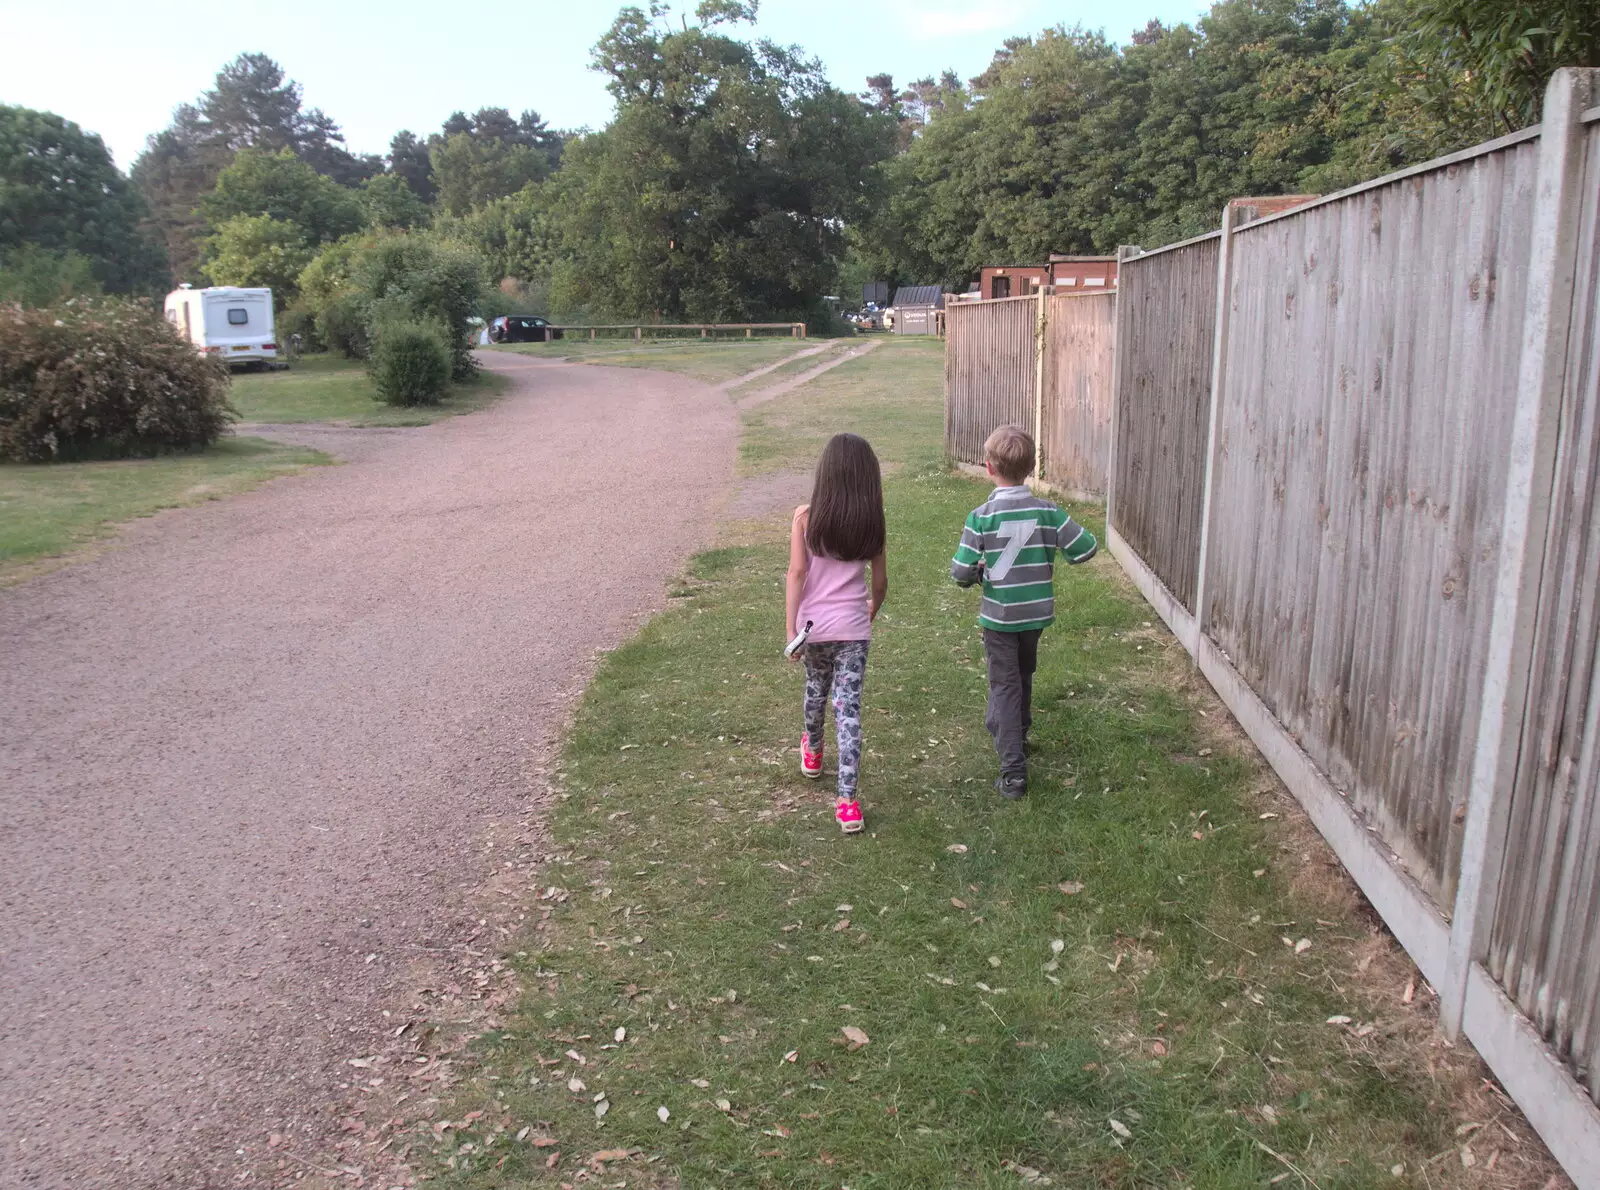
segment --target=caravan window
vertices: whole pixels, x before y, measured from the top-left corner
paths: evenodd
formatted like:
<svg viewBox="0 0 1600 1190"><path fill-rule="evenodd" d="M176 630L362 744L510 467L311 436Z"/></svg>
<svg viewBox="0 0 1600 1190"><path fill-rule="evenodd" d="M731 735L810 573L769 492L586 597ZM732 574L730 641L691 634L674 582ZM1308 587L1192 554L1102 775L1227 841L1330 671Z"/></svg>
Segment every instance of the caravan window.
<svg viewBox="0 0 1600 1190"><path fill-rule="evenodd" d="M227 315L227 320L230 325L239 326L248 324L249 318L247 309L240 307L228 308Z"/></svg>

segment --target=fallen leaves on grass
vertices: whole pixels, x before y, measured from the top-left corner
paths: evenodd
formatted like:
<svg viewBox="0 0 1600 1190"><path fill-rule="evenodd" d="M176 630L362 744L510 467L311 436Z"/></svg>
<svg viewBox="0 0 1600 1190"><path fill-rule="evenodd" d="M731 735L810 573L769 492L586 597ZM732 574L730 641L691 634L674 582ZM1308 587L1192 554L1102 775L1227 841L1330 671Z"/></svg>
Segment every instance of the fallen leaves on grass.
<svg viewBox="0 0 1600 1190"><path fill-rule="evenodd" d="M946 851L953 854L963 854L967 853L968 849L967 845L959 843L955 843L947 846Z"/></svg>
<svg viewBox="0 0 1600 1190"><path fill-rule="evenodd" d="M1037 1169L1008 1160L1003 1162L1001 1168L1008 1172L1014 1173L1024 1184L1045 1186L1054 1184L1052 1179Z"/></svg>
<svg viewBox="0 0 1600 1190"><path fill-rule="evenodd" d="M1126 1124L1116 1118L1110 1118L1108 1122L1114 1134L1120 1138L1126 1140L1132 1138L1132 1131Z"/></svg>
<svg viewBox="0 0 1600 1190"><path fill-rule="evenodd" d="M1084 891L1085 886L1082 882L1072 881L1062 881L1057 886L1058 890L1062 893L1069 896L1076 895Z"/></svg>
<svg viewBox="0 0 1600 1190"><path fill-rule="evenodd" d="M671 1111L664 1105L658 1107L657 1112L658 1119L663 1123L669 1122L671 1115Z"/></svg>
<svg viewBox="0 0 1600 1190"><path fill-rule="evenodd" d="M595 1171L603 1173L606 1164L629 1160L643 1151L636 1149L617 1148L597 1151L588 1158L586 1164Z"/></svg>
<svg viewBox="0 0 1600 1190"><path fill-rule="evenodd" d="M849 1043L849 1048L853 1052L867 1046L870 1042L869 1036L860 1028L853 1026L844 1026L841 1031Z"/></svg>

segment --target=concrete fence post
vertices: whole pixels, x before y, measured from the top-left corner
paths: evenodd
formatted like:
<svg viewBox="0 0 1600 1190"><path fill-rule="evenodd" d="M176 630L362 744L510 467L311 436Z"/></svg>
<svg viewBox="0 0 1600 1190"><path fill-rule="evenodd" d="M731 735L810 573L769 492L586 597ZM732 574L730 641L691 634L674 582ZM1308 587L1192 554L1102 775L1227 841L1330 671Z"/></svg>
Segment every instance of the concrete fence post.
<svg viewBox="0 0 1600 1190"><path fill-rule="evenodd" d="M1046 366L1045 355L1047 316L1045 289L1042 287L1037 291L1034 333L1034 424L1035 459L1034 480L1042 483L1044 479L1044 453L1042 437Z"/></svg>
<svg viewBox="0 0 1600 1190"><path fill-rule="evenodd" d="M1214 499L1215 468L1221 412L1226 390L1226 361L1231 309L1231 279L1234 236L1240 213L1236 203L1230 202L1224 207L1219 245L1218 279L1204 476L1203 482L1194 611L1194 641L1189 643L1191 656L1198 658L1199 641L1204 634L1207 619L1206 608L1208 556L1215 512Z"/></svg>
<svg viewBox="0 0 1600 1190"><path fill-rule="evenodd" d="M1475 752L1465 807L1461 861L1444 984L1440 989L1440 1026L1452 1039L1461 1032L1471 966L1486 955L1497 903L1508 821L1528 700L1540 585L1545 558L1574 293L1583 165L1582 113L1600 94L1600 70L1558 69L1547 87L1540 139L1523 327L1500 550Z"/></svg>
<svg viewBox="0 0 1600 1190"><path fill-rule="evenodd" d="M1108 530L1115 528L1114 505L1119 414L1124 398L1122 387L1122 363L1124 352L1129 346L1126 314L1129 304L1125 299L1123 265L1139 257L1143 249L1136 245L1119 245L1116 254L1118 266L1117 288L1118 292L1114 314L1111 389L1111 402L1107 472L1105 479L1105 517Z"/></svg>

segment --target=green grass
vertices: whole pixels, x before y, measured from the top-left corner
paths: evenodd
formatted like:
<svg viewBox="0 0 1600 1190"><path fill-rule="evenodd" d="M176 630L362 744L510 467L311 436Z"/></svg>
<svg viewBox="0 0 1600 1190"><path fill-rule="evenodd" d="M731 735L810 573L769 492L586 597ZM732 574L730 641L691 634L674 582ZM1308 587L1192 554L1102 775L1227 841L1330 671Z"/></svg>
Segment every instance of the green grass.
<svg viewBox="0 0 1600 1190"><path fill-rule="evenodd" d="M136 460L42 464L0 464L0 585L18 581L47 568L47 563L110 534L116 524L165 509L204 502L246 490L268 480L329 459L313 450L282 447L257 438L227 438L205 451Z"/></svg>
<svg viewBox="0 0 1600 1190"><path fill-rule="evenodd" d="M844 352L861 345L861 340L837 339L827 343L829 349L821 353L788 360L782 363L772 371L731 389L735 397L742 397L793 378L804 372L823 365L836 358Z"/></svg>
<svg viewBox="0 0 1600 1190"><path fill-rule="evenodd" d="M1178 648L1107 557L1058 576L1058 619L1040 649L1032 794L1016 805L995 796L974 596L948 583L947 563L965 514L988 490L943 468L938 346L897 343L748 415L743 466L757 472L809 467L826 434L849 429L869 436L885 461L891 589L871 651L865 701L864 836L842 840L831 818L831 793L797 772L801 671L779 659L785 550L778 538L700 554L667 610L605 660L584 699L567 746L549 826L552 841L514 958L526 995L504 1025L473 1043L447 1132L417 1130L434 1145L446 1186L559 1186L597 1150L641 1150L592 1184L699 1187L1018 1187L1034 1169L1060 1188L1186 1187L1213 1190L1276 1184L1324 1189L1461 1184L1428 1160L1453 1151L1456 1118L1417 1048L1428 1027L1362 985L1355 954L1389 953L1345 893L1324 895L1303 882L1317 844L1261 817L1268 780L1253 753L1229 742L1217 703L1202 700ZM870 1043L851 1050L842 1027L862 1029ZM1097 510L1074 509L1098 533Z"/></svg>
<svg viewBox="0 0 1600 1190"><path fill-rule="evenodd" d="M553 343L519 344L493 348L502 351L554 358L567 358L579 362L677 372L711 383L721 382L788 357L815 342L782 337L723 340L667 340L653 341L564 339Z"/></svg>
<svg viewBox="0 0 1600 1190"><path fill-rule="evenodd" d="M903 339L886 341L870 354L845 362L795 392L747 412L741 446L741 469L748 475L796 468L810 470L828 437L850 428L868 438L887 468L930 469L943 462L943 404L930 405L930 394L942 394L944 358L938 343Z"/></svg>
<svg viewBox="0 0 1600 1190"><path fill-rule="evenodd" d="M245 422L284 423L339 421L361 426L418 426L485 407L508 384L504 377L483 373L466 383L454 386L450 396L439 406L391 407L379 400L363 363L331 355L308 356L293 363L288 371L237 374L234 379L230 399Z"/></svg>

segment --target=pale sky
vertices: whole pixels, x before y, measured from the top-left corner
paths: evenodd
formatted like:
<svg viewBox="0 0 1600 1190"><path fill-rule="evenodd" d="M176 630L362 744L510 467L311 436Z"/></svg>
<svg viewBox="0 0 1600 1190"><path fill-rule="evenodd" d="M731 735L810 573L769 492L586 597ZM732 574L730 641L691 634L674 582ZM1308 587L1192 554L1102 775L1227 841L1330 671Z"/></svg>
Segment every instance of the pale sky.
<svg viewBox="0 0 1600 1190"><path fill-rule="evenodd" d="M612 108L602 77L589 69L589 49L610 24L622 4L525 0L521 3L427 4L412 0L210 0L189 4L154 4L144 0L0 0L0 102L56 112L103 137L124 171L142 148L146 136L165 126L174 107L207 89L220 66L241 52L266 52L303 86L305 106L321 107L342 126L352 151L383 153L393 133L406 127L422 135L436 130L451 112L489 106L537 110L556 127L603 126ZM1149 19L1192 20L1210 5L1190 0L765 0L755 34L800 47L822 61L834 85L859 92L867 75L889 70L900 84L951 67L964 79L980 73L1004 38L1063 23L1101 29L1120 43Z"/></svg>

